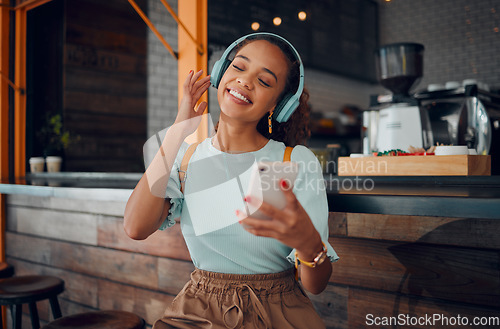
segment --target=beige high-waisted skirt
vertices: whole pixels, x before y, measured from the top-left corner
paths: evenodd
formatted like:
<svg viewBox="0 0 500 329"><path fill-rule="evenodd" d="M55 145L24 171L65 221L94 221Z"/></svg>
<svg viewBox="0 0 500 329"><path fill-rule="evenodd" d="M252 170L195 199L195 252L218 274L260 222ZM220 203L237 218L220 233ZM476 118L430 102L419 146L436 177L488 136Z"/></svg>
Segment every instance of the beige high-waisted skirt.
<svg viewBox="0 0 500 329"><path fill-rule="evenodd" d="M318 329L325 328L324 323L316 312L310 300L294 277L293 268L287 271L271 274L244 275L216 273L196 269L191 275L191 279L167 309L163 317L154 324L153 329L180 328L194 328L213 329L240 328L251 329L255 328L298 329Z"/></svg>

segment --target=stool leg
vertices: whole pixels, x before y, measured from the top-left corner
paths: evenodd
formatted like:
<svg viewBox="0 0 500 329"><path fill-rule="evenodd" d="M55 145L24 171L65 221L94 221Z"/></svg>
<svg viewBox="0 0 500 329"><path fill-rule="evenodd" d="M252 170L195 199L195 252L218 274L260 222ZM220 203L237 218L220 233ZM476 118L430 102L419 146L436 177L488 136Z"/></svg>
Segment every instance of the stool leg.
<svg viewBox="0 0 500 329"><path fill-rule="evenodd" d="M62 315L59 303L58 302L57 296L54 296L49 299L54 319L60 318Z"/></svg>
<svg viewBox="0 0 500 329"><path fill-rule="evenodd" d="M11 305L11 306L12 322L13 320L12 327L15 329L21 329L22 325L22 304L18 305Z"/></svg>
<svg viewBox="0 0 500 329"><path fill-rule="evenodd" d="M31 303L29 303L30 316L32 325L32 329L40 329L39 317L37 309L37 306L35 302Z"/></svg>
<svg viewBox="0 0 500 329"><path fill-rule="evenodd" d="M6 308L3 304L1 307L0 318L0 328L3 329L7 326L5 325L7 325L5 320L6 316Z"/></svg>

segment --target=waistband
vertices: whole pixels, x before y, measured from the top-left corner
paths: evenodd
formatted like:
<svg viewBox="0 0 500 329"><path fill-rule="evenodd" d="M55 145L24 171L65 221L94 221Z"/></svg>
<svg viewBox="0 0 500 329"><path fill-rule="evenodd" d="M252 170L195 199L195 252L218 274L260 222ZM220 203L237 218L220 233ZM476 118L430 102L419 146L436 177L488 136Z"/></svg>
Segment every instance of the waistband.
<svg viewBox="0 0 500 329"><path fill-rule="evenodd" d="M219 273L196 269L191 273L191 288L197 289L197 293L202 292L228 302L224 307L223 318L224 323L227 328L238 328L243 325L243 318L244 310L250 306L253 311L252 316L258 328L272 328L271 320L261 300L281 300L288 294L297 294L296 289L301 289L295 278L294 272L295 268L290 269L279 273L263 274L233 274Z"/></svg>
<svg viewBox="0 0 500 329"><path fill-rule="evenodd" d="M270 294L287 292L296 289L298 284L295 279L294 273L295 269L291 268L282 272L266 274L232 274L212 272L199 269L195 269L191 275L191 282L196 288L206 292L229 293L235 290L239 290L243 287L250 287L257 295L262 294Z"/></svg>

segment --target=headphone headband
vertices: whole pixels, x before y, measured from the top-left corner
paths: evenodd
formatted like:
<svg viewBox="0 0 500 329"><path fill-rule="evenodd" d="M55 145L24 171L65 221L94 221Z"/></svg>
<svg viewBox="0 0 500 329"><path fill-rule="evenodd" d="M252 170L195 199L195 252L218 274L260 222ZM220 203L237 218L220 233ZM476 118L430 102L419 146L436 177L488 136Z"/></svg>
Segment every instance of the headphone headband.
<svg viewBox="0 0 500 329"><path fill-rule="evenodd" d="M279 122L286 122L298 106L300 97L303 91L304 85L304 67L300 56L298 52L288 40L276 34L265 32L257 32L241 37L232 43L224 52L220 59L213 66L211 77L211 83L216 89L218 87L223 75L231 63L232 62L228 58L231 52L240 44L247 39L260 36L268 36L273 37L287 44L299 63L299 84L295 93L285 95L278 105L277 104L273 113L273 117Z"/></svg>

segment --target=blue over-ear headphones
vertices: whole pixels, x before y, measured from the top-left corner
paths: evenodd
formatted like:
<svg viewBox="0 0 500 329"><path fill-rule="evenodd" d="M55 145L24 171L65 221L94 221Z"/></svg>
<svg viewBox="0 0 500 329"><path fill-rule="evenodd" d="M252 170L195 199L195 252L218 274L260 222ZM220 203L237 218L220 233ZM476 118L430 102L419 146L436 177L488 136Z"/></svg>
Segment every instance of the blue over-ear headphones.
<svg viewBox="0 0 500 329"><path fill-rule="evenodd" d="M265 32L261 32L257 33L253 33L242 37L233 42L224 52L220 59L213 65L210 82L216 88L218 88L220 82L225 72L230 65L232 61L228 59L228 57L234 48L249 37L261 36L270 36L281 40L289 46L299 63L299 85L296 92L294 94L290 93L286 94L280 102L274 109L273 116L277 122L286 122L299 105L299 100L304 88L304 70L302 61L297 51L289 41L278 35Z"/></svg>

